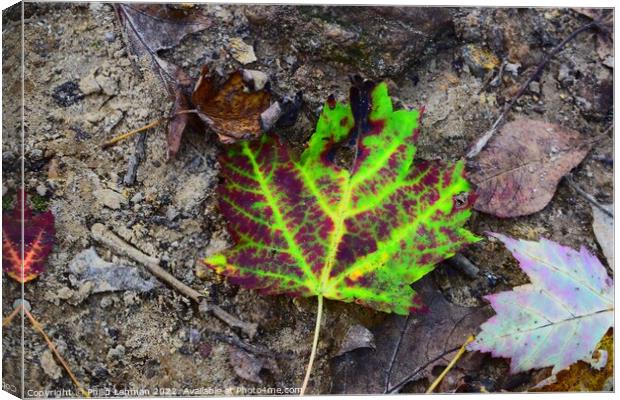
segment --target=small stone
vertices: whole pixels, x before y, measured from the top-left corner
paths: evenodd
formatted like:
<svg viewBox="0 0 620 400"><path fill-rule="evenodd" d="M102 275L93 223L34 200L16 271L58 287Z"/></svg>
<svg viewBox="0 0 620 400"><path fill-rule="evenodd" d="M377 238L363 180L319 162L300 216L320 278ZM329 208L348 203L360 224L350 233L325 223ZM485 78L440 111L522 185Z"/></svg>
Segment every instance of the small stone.
<svg viewBox="0 0 620 400"><path fill-rule="evenodd" d="M564 64L562 64L559 69L557 78L560 83L567 84L572 83L572 79L570 75L570 69L568 65Z"/></svg>
<svg viewBox="0 0 620 400"><path fill-rule="evenodd" d="M179 211L174 208L175 207L169 206L166 212L166 218L171 222L179 215Z"/></svg>
<svg viewBox="0 0 620 400"><path fill-rule="evenodd" d="M467 45L462 48L462 54L464 61L473 75L481 78L489 71L493 70L500 66L500 61L494 54L489 51L473 45Z"/></svg>
<svg viewBox="0 0 620 400"><path fill-rule="evenodd" d="M29 302L26 300L18 299L14 301L13 306L14 309L18 307L23 303L24 308L28 311L31 311L31 306Z"/></svg>
<svg viewBox="0 0 620 400"><path fill-rule="evenodd" d="M230 39L230 48L231 54L234 59L242 64L249 64L253 62L257 61L254 51L253 46L246 43L239 37L235 37Z"/></svg>
<svg viewBox="0 0 620 400"><path fill-rule="evenodd" d="M106 32L104 36L104 39L108 42L110 43L114 41L116 37L116 34L113 32Z"/></svg>
<svg viewBox="0 0 620 400"><path fill-rule="evenodd" d="M144 198L144 196L142 192L138 192L132 197L130 201L134 204L140 203Z"/></svg>
<svg viewBox="0 0 620 400"><path fill-rule="evenodd" d="M148 279L143 278L140 273L139 269L133 266L124 265L117 262L113 263L101 259L92 246L77 254L69 263L69 270L76 278L76 285L80 287L88 287L88 293L84 293L84 297L91 293L98 293L114 291L118 291L147 292L153 289L157 284L156 279L150 275ZM131 303L132 300L123 299Z"/></svg>
<svg viewBox="0 0 620 400"><path fill-rule="evenodd" d="M529 91L533 93L540 94L540 83L535 81L532 81L529 85L528 87Z"/></svg>
<svg viewBox="0 0 620 400"><path fill-rule="evenodd" d="M521 69L521 64L519 63L506 63L505 68L504 66L504 71L511 74L515 77L518 76L518 71L520 67Z"/></svg>
<svg viewBox="0 0 620 400"><path fill-rule="evenodd" d="M188 333L188 337L189 341L191 344L195 344L199 343L202 337L202 333L198 330L194 328L190 328Z"/></svg>
<svg viewBox="0 0 620 400"><path fill-rule="evenodd" d="M92 73L87 76L83 78L79 81L79 87L82 92L86 95L95 94L101 92L101 87L97 82L93 73Z"/></svg>
<svg viewBox="0 0 620 400"><path fill-rule="evenodd" d="M125 348L123 345L119 345L114 348L109 350L107 356L108 359L115 359L117 360L121 358L125 355Z"/></svg>
<svg viewBox="0 0 620 400"><path fill-rule="evenodd" d="M262 90L265 86L269 79L266 73L256 70L249 70L245 69L243 72L243 77L244 81L250 85L252 89L257 91Z"/></svg>
<svg viewBox="0 0 620 400"><path fill-rule="evenodd" d="M62 374L62 370L60 366L56 362L52 353L48 348L43 353L41 357L40 362L42 368L45 374L52 378L54 380L61 378Z"/></svg>
<svg viewBox="0 0 620 400"><path fill-rule="evenodd" d="M209 189L216 176L210 171L192 176L187 182L179 187L174 196L174 203L182 212L189 213L196 210L201 203L207 198Z"/></svg>
<svg viewBox="0 0 620 400"><path fill-rule="evenodd" d="M103 3L94 2L89 4L89 7L92 12L97 12L101 10L103 6Z"/></svg>
<svg viewBox="0 0 620 400"><path fill-rule="evenodd" d="M114 95L116 94L119 88L117 80L111 77L106 77L101 75L96 77L96 80L99 85L105 94L109 96Z"/></svg>
<svg viewBox="0 0 620 400"><path fill-rule="evenodd" d="M39 196L45 196L47 193L47 189L45 185L39 185L36 187L36 191Z"/></svg>
<svg viewBox="0 0 620 400"><path fill-rule="evenodd" d="M100 304L101 308L105 308L103 309L110 307L113 303L113 299L110 297L106 296L101 299Z"/></svg>
<svg viewBox="0 0 620 400"><path fill-rule="evenodd" d="M575 101L578 107L583 111L590 111L592 108L592 103L590 102L586 99L582 97L575 97Z"/></svg>
<svg viewBox="0 0 620 400"><path fill-rule="evenodd" d="M67 300L71 298L72 298L74 292L70 289L67 287L63 287L59 289L56 294L56 297L63 300Z"/></svg>
<svg viewBox="0 0 620 400"><path fill-rule="evenodd" d="M121 194L110 189L99 189L93 193L97 199L100 204L111 209L120 209L122 205L126 203L125 197Z"/></svg>

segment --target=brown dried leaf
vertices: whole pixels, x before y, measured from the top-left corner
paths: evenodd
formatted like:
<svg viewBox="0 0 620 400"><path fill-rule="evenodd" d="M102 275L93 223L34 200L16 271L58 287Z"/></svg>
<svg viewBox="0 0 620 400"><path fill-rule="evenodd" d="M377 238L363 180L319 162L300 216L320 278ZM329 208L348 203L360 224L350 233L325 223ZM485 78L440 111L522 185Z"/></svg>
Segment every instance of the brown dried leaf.
<svg viewBox="0 0 620 400"><path fill-rule="evenodd" d="M450 303L432 283L428 278L413 286L428 306L429 312L422 314L411 314L407 317L391 315L379 326L372 330L376 343L376 350L369 348L360 348L346 353L332 360L332 393L343 394L358 394L398 392L406 383L425 378L433 380L432 371L434 366L446 366L468 337L477 332L481 323L493 313L489 307L475 308L463 307ZM467 360L461 360L456 368L463 368L468 364ZM470 359L470 364L475 362L476 354L466 354Z"/></svg>
<svg viewBox="0 0 620 400"><path fill-rule="evenodd" d="M574 364L567 370L560 371L557 375L544 380L534 387L531 391L554 392L574 392L581 391L585 392L596 391L610 391L613 387L613 376L614 360L613 331L611 328L600 342L598 347L593 354L591 362L580 361Z"/></svg>
<svg viewBox="0 0 620 400"><path fill-rule="evenodd" d="M270 94L267 90L251 91L244 81L242 72L238 71L233 73L223 84L219 85L209 73L208 67L204 66L199 80L192 96L192 101L196 108L199 116L218 136L222 143L233 143L239 140L257 137L263 132L260 121L260 114L270 106Z"/></svg>
<svg viewBox="0 0 620 400"><path fill-rule="evenodd" d="M133 50L136 54L143 55L145 51L154 52L176 46L186 35L204 30L211 25L210 19L198 8L172 4L147 4L134 3L130 4L116 4L117 11L126 22L131 24L132 28L128 30L128 35L132 38L131 45L137 47Z"/></svg>
<svg viewBox="0 0 620 400"><path fill-rule="evenodd" d="M468 179L477 186L477 198L474 209L504 218L527 215L542 210L552 198L560 179L583 160L589 149L579 133L556 124L521 118L505 125L491 141L487 147L468 165Z"/></svg>

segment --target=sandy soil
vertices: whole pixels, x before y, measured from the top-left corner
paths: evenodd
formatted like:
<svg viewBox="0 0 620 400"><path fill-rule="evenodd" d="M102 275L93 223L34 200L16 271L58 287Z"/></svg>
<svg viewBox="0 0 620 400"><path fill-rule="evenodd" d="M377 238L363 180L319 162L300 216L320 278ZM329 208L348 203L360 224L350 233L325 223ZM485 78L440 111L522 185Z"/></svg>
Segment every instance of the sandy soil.
<svg viewBox="0 0 620 400"><path fill-rule="evenodd" d="M135 151L133 139L105 151L99 147L106 139L166 115L170 106L162 87L145 62L137 63L127 52L120 27L110 4L27 4L25 26L25 186L41 209L51 209L56 219L56 245L45 274L25 287L25 298L85 388L121 395L143 388L153 395L194 388L269 387L297 387L301 382L311 345L315 309L314 300L259 296L230 285L211 273L198 273L197 260L230 245L214 192L218 179L217 155L221 149L213 134L197 132L188 133L176 158L167 161L164 126L147 133L147 149L134 186L123 185L129 159ZM239 36L253 45L258 61L245 67L267 72L275 94L293 94L301 90L306 101L296 125L277 133L299 149L311 133L322 103L330 92L345 100L349 74L360 73L371 79L385 79L401 106L426 106L419 158L455 160L492 124L502 107L548 50L589 19L572 10L451 9L437 17L437 26L419 26L419 37L409 32L416 16L388 11L371 18L331 9L307 7L204 6L214 23L208 30L188 36L179 46L162 54L196 77L204 62L228 72L241 66L230 55L229 39ZM241 339L271 349L278 368L263 368L260 384L239 378L229 360L236 347L220 339L232 329L213 317L204 318L193 304L162 283L144 292L129 290L87 294L69 267L78 254L93 246L100 257L116 265L135 266L141 283L149 278L140 266L93 241L89 231L94 223L102 223L137 248L164 261L163 266L178 279L206 295L230 313L260 326L255 337ZM604 133L612 122L612 71L597 54L594 34L582 34L548 65L537 84L520 99L512 114L565 124L591 139ZM476 213L468 227L479 234L489 230L529 239L544 237L575 247L583 245L604 259L592 231L592 206L563 182L552 201L543 211L527 217L503 220ZM481 306L485 295L528 282L509 254L496 243L483 241L463 251L481 270L474 280L443 264L426 279L434 279L448 300L458 305ZM19 183L19 102L19 35L4 34L19 29L19 22L8 13L4 17L3 209L10 208ZM370 327L380 324L384 316L355 305L328 303L311 393L329 393L332 385L329 363L348 328L357 322ZM48 353L44 340L27 325L25 331L25 388L39 391L74 388L73 384ZM613 158L611 130L574 172L576 183L604 203L612 202L613 168L600 160ZM467 45L522 66L497 86L488 84L493 74L462 56ZM15 322L3 331L3 380L19 387L20 326ZM3 274L3 315L7 315L20 295L20 286ZM483 373L503 385L506 381L507 361L490 359ZM367 45L359 48L349 44L361 37ZM528 388L529 375L513 390ZM422 385L410 385L405 391L422 390Z"/></svg>

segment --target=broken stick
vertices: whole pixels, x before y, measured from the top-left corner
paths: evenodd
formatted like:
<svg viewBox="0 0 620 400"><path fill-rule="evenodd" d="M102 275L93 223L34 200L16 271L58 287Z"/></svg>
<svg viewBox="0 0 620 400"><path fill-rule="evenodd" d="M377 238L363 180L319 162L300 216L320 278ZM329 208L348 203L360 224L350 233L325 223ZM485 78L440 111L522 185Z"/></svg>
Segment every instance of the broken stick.
<svg viewBox="0 0 620 400"><path fill-rule="evenodd" d="M127 243L102 224L96 223L91 228L92 237L97 241L109 247L117 253L128 257L143 265L152 274L186 297L199 304L201 312L210 312L225 323L234 328L240 328L251 340L257 331L257 324L243 321L228 313L217 305L208 303L204 295L183 283L164 269L160 267L160 260L154 257L149 256Z"/></svg>

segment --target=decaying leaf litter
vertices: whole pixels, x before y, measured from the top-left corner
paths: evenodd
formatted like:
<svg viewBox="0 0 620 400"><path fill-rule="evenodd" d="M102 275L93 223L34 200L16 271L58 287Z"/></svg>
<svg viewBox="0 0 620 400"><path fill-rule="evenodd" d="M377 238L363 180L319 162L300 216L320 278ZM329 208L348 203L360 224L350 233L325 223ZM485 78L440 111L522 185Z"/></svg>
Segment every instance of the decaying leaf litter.
<svg viewBox="0 0 620 400"><path fill-rule="evenodd" d="M174 232L179 231L193 235L192 231L213 237L203 236L202 243L211 243L199 256L216 253L218 249L225 247L228 240L223 230L217 231L222 221L213 221L215 212L212 208L215 198L203 197L187 199L187 192L181 190L185 183L197 184L202 194L210 190L199 183L209 176L216 177L200 167L214 162L216 151L211 147L213 142L201 135L190 134L189 139L179 154L183 159L165 163L165 145L161 131L149 132L146 160L138 170L138 187L124 193L122 186L109 185L118 179L109 175L111 171L121 178L126 171L126 162L93 162L102 157L97 151L89 153L89 148L76 139L83 136L79 131L100 139L88 142L88 146L97 146L105 136L96 136L93 127L104 130L116 121L112 119L90 122L82 116L73 120L62 119L49 121L41 120L43 128L47 123L67 130L66 136L47 139L40 144L53 156L36 158L36 151L32 160L40 160L45 178L56 176L60 183L51 196L52 209L66 229L67 221L58 211L72 195L77 206L77 215L96 215L127 241L142 249L146 253L162 257L173 273L191 285L192 281L185 278L194 275L193 268L183 265L190 257L174 256L188 250L182 238L176 247L160 248L158 234L171 234L168 244L180 236ZM466 71L457 76L458 68L452 68L453 58L458 59L461 54L460 45L466 43L476 43L484 37L493 37L494 33L487 31L480 22L487 11L462 10L449 18L456 32L447 35L446 43L452 43L450 50L429 48L434 57L419 58L419 54L409 56L417 67L410 69L417 74L418 85L412 86L415 79L398 81L397 74L392 76L394 83L402 88L389 90L391 94L398 97L403 104L426 105L426 114L423 129L432 137L445 138L439 141L421 138L422 144L419 151L426 159L439 158L446 160L454 159L453 154L463 154L468 145L479 136L486 126L481 126L485 113L491 115L499 109L494 103L498 97L509 92L512 75L499 88L485 91L475 101L471 101L472 88L479 90L484 82ZM201 34L188 36L169 56L178 65L182 65L184 61L194 66L193 71L198 72L204 60L198 60L205 52L199 49L221 45L225 55L227 46L226 35L237 37L237 33L225 25L227 20L231 26L245 20L250 27L252 35L244 38L246 43L252 43L261 68L280 79L274 79L282 93L293 93L301 89L305 91L304 97L311 106L306 106L295 126L294 132L287 130L281 134L295 143L304 143L303 136L312 132L317 115L308 111L321 105L328 93L333 92L343 97L349 89L345 71L352 74L362 70L369 78L389 76L395 71L388 71L375 61L380 58L377 53L343 63L333 54L309 49L302 55L298 53L294 55L299 65L290 64L284 59L293 60L288 51L267 40L273 32L265 32L257 27L256 22L275 15L265 11L247 10L242 13L225 7L208 11L219 21L224 21L214 31L224 35L219 38L209 31L204 32L211 40L209 45L201 40ZM104 381L128 368L115 357L120 352L119 345L133 344L134 348L127 346L125 353L135 352L136 362L143 362L152 377L134 376L147 382L154 382L167 370L169 379L195 380L204 383L204 379L212 379L219 383L232 382L236 379L232 368L226 372L217 371L229 363L228 346L211 339L205 340L205 331L198 341L192 328L200 332L197 326L181 322L172 331L175 335L164 333L151 347L135 346L138 337L146 338L149 333L136 325L132 332L122 328L118 340L107 334L106 327L95 329L110 339L104 340L104 355L113 350L109 357L86 357L90 366L83 367L79 361L71 365L80 365L76 372L91 380L100 379ZM569 64L562 70L562 64L548 67L539 85L540 93L528 92L522 98L521 109L514 112L529 112L531 118L541 115L534 109L541 106L532 99L536 96L543 100L545 111L542 117L571 128L585 135L592 131L604 132L610 123L605 121L605 100L596 94L585 92L584 86L595 75L594 85L605 85L605 70L579 68L579 60L587 57L595 45L582 37L572 42L558 59ZM505 233L515 237L537 240L542 236L547 236L561 243L576 248L583 244L595 251L599 251L590 227L591 213L589 204L561 182L554 198L548 206L540 212L527 217L510 220L496 220L479 213L471 223L477 233L489 230ZM271 298L258 298L250 293L239 292L225 283L215 283L220 290L216 295L221 304L242 318L258 322L261 328L255 341L271 349L284 350L288 339L290 351L296 351L295 341L307 341L313 322L314 306L303 301L294 301ZM466 306L479 306L486 303L479 299L481 295L509 289L519 284L527 283L526 277L517 275L516 267L510 256L494 252L494 244L482 243L465 250L465 254L480 267L480 275L471 281L444 266L437 269L430 277L451 302ZM595 158L611 155L604 143L598 143L580 166L574 171L575 179L581 187L597 197L602 202L609 203L611 190L610 169ZM161 83L153 79L148 87L143 85L142 95L133 100L133 108L126 105L112 110L119 111L122 118L106 136L126 131L152 121L153 114L168 115L169 104L150 105L144 95ZM87 299L78 309L88 310L90 318L115 309L124 310L125 321L142 320L126 309L133 307L156 315L157 311L149 307L151 300L140 296L111 295ZM53 306L36 315L57 315L49 321L66 321L71 316L61 316L53 308L55 301L62 308L70 307L63 298L73 291L70 282L56 279L58 272L54 272L47 280L36 280L32 283L39 286L36 296L45 296L47 300L35 303L37 307ZM332 23L321 22L327 17L319 13L307 15L292 13L288 10L274 13L283 20L310 21L298 26L306 28L306 37L317 37L326 44L351 41L350 35L339 36ZM380 323L384 316L379 314L364 315L369 311L328 304L327 318L335 323L334 339L344 336L350 326L359 323L370 328ZM88 247L88 243L80 243L90 225L78 219L75 228L64 231L72 232L72 236L62 236L59 248L76 249L59 254L52 254L52 265L62 265L63 258L68 262L81 251ZM569 33L568 27L576 28L585 21L563 9L555 17L569 25L560 29L553 27L553 16L533 11L532 25L541 24L560 40ZM65 113L77 113L81 107L92 113L105 97L105 92L88 95L73 106L76 110L61 107L51 98L34 91L30 94L50 104L51 109L59 110ZM534 66L536 60L522 60L514 36L523 35L527 38L527 26L523 32L519 30L515 33L505 28L503 49L493 50L499 55L504 51L509 51L508 57L514 64L515 58L523 62L521 67L527 69L527 62ZM101 31L100 38L105 38L105 28L114 31L114 20L109 18L108 25L102 24L111 10L107 10L102 9L78 8L79 12L92 25L96 19L99 23L94 31ZM182 354L180 349L169 357L160 357L162 347L182 349L183 345L175 348L173 336L178 337L188 347L204 354L209 353L209 363ZM280 372L286 376L289 370L297 370L297 376L279 377L270 376L270 372L265 370L267 381L272 378L276 382L288 382L292 385L297 385L307 354L303 354L296 358L304 358L297 364L293 361L286 361L286 365L297 366ZM135 206L142 202L141 211L151 218L136 220L137 226L108 220L105 215L129 215ZM84 200L66 189L79 182L83 186L78 193L88 196L88 189L103 184L98 193L102 199L91 197L91 203L96 205L92 211L83 205ZM199 363L212 365L211 377L199 377L189 368L183 368L183 360L188 357ZM259 308L274 302L295 316L294 321L304 321L303 327L289 321L281 321L283 317ZM114 81L114 69L120 67L126 68L126 76L133 77L133 68L128 65L124 67L121 56L118 64L114 62L111 69L108 64L99 76L97 71L93 75L105 84L110 75ZM182 316L184 309L174 305L174 294L165 288L159 289L167 296L159 295L161 305ZM487 361L485 368L490 370L488 375L497 381L497 388L503 385L500 361ZM123 44L116 39L98 52L96 48L91 55L103 62L108 59L109 48L123 49ZM118 148L112 148L106 156L124 160L133 151L130 145L124 144ZM329 384L327 376L322 377L323 369L318 367L312 380L317 387L323 387L327 392ZM192 213L196 207L200 207L201 213L214 229L204 227L204 221L191 225ZM40 84L50 86L49 92L66 81L70 76L55 76L52 80ZM112 98L102 107L116 106L127 101L127 94L121 89L119 98ZM545 48L545 40L536 39L531 41L525 40L535 54ZM42 7L32 14L36 18L45 18L46 13L54 15L55 9ZM47 187L49 182L36 180L39 172L29 169L29 173L35 180L29 183L35 191L40 181ZM145 104L140 117L128 120L136 104ZM500 10L496 16L499 21L509 26L509 17ZM168 204L164 198L159 198L160 190L166 188L163 192L175 193ZM326 91L327 83L321 85L321 89L315 88L318 76L322 82L333 82L334 88ZM339 16L336 26L346 30L346 17ZM107 205L116 206L114 193L118 193L127 200L119 200L119 208L111 208ZM572 117L568 122L553 117L563 113ZM460 112L450 112L451 108L463 107L463 103L470 105ZM75 79L81 79L89 76L90 71L76 74ZM102 256L109 261L114 256L102 249ZM527 72L518 68L519 74L515 79L527 77ZM48 63L39 53L45 54L45 46L34 53ZM197 171L198 179L187 172L188 168ZM323 345L326 352L330 347L330 338L323 338L328 341ZM566 102L560 98L562 94L575 102ZM141 238L154 237L153 245ZM382 18L395 18L389 12L385 12ZM87 345L81 345L79 350L90 352ZM280 62L270 64L270 57L276 57ZM178 182L166 181L165 176L174 177ZM155 224L165 222L168 226L154 228ZM196 282L193 286L200 289L206 284ZM574 74L578 70L587 75L579 77ZM35 121L40 116L35 112L30 114ZM155 330L156 324L141 324ZM108 374L103 374L97 366L103 366ZM473 61L466 59L462 63L469 66ZM86 367L91 371L98 370L98 375L85 371ZM160 166L154 164L148 160L159 160ZM321 348L319 348L319 364L327 360L321 361ZM413 20L413 15L407 14L402 16ZM396 64L395 68L405 69L404 65ZM496 265L490 266L488 259L494 260ZM388 29L399 29L387 23ZM220 58L220 63L226 64L226 58ZM290 40L297 40L299 36L292 35ZM98 117L94 114L89 116L92 121ZM94 175L83 172L93 169ZM332 316L332 307L339 311ZM86 308L86 304L92 304L94 309ZM54 271L57 267L49 266L48 270ZM47 54L48 58L54 59L54 54ZM398 36L393 37L394 44L398 41ZM600 62L593 55L592 62ZM241 67L237 63L231 71ZM78 175L67 176L68 171ZM582 99L590 103L589 109ZM158 190L145 190L157 186ZM438 23L442 21L441 16L437 16ZM131 370L129 377L137 372ZM111 305L105 298L112 299ZM82 154L78 160L75 154ZM604 256L598 252L600 260ZM64 297L54 297L59 293ZM200 238L193 238L195 243ZM166 318L171 318L168 311ZM78 343L81 339L73 338ZM145 74L148 80L148 70ZM94 106L87 107L93 102Z"/></svg>

